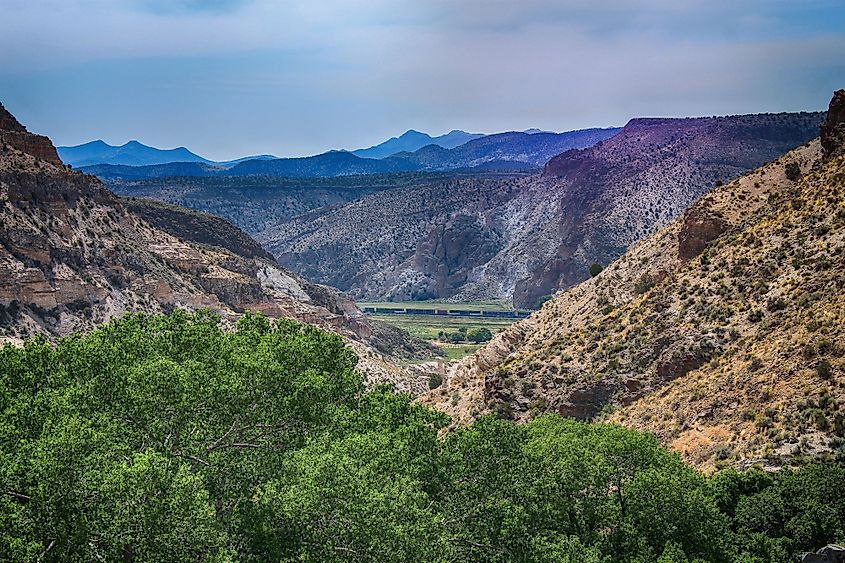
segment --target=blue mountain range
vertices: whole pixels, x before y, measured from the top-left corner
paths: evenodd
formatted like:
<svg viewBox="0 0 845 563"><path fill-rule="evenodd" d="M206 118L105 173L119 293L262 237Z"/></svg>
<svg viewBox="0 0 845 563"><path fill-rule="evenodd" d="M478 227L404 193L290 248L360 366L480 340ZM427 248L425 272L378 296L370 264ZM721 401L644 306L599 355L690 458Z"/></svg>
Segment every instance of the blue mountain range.
<svg viewBox="0 0 845 563"><path fill-rule="evenodd" d="M111 145L101 140L95 140L81 145L57 147L58 153L63 162L77 168L87 166L103 164L135 166L144 166L164 164L179 162L194 162L228 168L246 160L257 160L273 159L277 157L270 155L261 155L244 157L229 161L213 161L200 156L184 147L180 147L172 149L161 149L145 145L135 140L130 141L122 145L117 146Z"/></svg>
<svg viewBox="0 0 845 563"><path fill-rule="evenodd" d="M407 131L398 137L393 137L377 145L364 149L359 149L351 151L354 155L364 158L382 159L401 152L412 152L429 145L436 145L449 150L485 135L478 133L469 133L459 130L453 130L446 134L435 137L412 129Z"/></svg>

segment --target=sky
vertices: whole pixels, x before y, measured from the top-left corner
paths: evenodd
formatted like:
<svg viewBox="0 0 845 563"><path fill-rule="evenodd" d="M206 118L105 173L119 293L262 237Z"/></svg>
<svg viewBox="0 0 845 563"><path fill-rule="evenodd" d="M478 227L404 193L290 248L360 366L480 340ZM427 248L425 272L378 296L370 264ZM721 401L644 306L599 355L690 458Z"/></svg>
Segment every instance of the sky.
<svg viewBox="0 0 845 563"><path fill-rule="evenodd" d="M692 116L825 109L833 90L845 86L845 2L833 0L206 0L0 0L0 101L31 130L51 137L58 146L98 139L117 145L133 139L162 148L185 146L206 157L221 160L257 153L297 156L370 146L411 128L437 135L456 129L486 133L534 128L559 131L599 126L619 126L636 116Z"/></svg>

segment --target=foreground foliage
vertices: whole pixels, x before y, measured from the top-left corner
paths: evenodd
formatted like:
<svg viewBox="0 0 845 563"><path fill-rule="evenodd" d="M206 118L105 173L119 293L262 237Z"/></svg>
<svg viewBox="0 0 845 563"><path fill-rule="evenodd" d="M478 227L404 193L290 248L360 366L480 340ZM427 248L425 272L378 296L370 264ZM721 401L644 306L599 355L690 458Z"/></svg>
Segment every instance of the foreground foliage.
<svg viewBox="0 0 845 563"><path fill-rule="evenodd" d="M467 428L439 437L449 418L382 388L365 392L352 355L339 337L302 324L246 315L233 332L222 332L214 315L176 313L166 316L129 315L86 336L71 336L55 347L40 339L0 350L0 556L9 560L242 561L290 560L663 562L698 561L788 562L798 551L845 538L845 502L839 492L845 488L845 471L839 466L815 466L774 476L758 471L724 471L709 480L660 447L652 437L616 426L587 424L548 415L523 426L486 417Z"/></svg>

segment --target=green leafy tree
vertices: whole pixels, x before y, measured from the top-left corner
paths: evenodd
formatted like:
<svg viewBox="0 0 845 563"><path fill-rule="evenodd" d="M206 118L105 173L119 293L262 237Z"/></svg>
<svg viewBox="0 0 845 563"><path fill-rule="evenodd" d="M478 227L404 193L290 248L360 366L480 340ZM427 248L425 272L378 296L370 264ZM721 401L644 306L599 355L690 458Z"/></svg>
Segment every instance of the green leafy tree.
<svg viewBox="0 0 845 563"><path fill-rule="evenodd" d="M802 176L801 169L799 164L795 162L790 162L785 165L785 174L788 179L793 182L798 181Z"/></svg>
<svg viewBox="0 0 845 563"><path fill-rule="evenodd" d="M535 303L533 309L537 310L541 309L544 304L554 298L554 296L550 294L549 295L545 295L538 298L537 299Z"/></svg>
<svg viewBox="0 0 845 563"><path fill-rule="evenodd" d="M467 332L467 339L472 342L478 344L486 342L492 339L493 333L486 327L478 327L472 329Z"/></svg>
<svg viewBox="0 0 845 563"><path fill-rule="evenodd" d="M771 474L726 470L709 479L660 446L654 437L618 426L580 422L546 414L522 426L490 416L446 434L449 418L383 386L366 391L353 354L337 335L294 322L247 314L228 332L214 314L176 311L169 315L129 315L84 336L70 336L55 346L40 337L0 349L0 553L9 561L354 561L704 562L781 562L834 541L845 542L845 469L834 462Z"/></svg>

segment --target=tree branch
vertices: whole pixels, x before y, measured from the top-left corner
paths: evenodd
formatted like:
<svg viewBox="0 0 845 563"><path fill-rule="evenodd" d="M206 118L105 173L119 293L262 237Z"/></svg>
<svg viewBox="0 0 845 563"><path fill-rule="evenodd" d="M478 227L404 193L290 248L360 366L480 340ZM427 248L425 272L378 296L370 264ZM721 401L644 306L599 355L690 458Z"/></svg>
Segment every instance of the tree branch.
<svg viewBox="0 0 845 563"><path fill-rule="evenodd" d="M55 546L56 542L56 540L51 540L47 547L42 554L41 553L40 559L44 559L49 551Z"/></svg>
<svg viewBox="0 0 845 563"><path fill-rule="evenodd" d="M30 496L24 494L13 490L8 490L6 494L10 496L14 499L20 502L28 502L32 500Z"/></svg>
<svg viewBox="0 0 845 563"><path fill-rule="evenodd" d="M233 433L237 425L237 419L235 419L232 424L228 431L227 431L219 438L214 442L207 447L206 451L210 452L218 448L219 445L229 436Z"/></svg>
<svg viewBox="0 0 845 563"><path fill-rule="evenodd" d="M481 549L485 549L495 551L506 551L502 548L486 544L479 543L474 541L462 538L454 537L446 540L453 543L462 543L474 547Z"/></svg>

